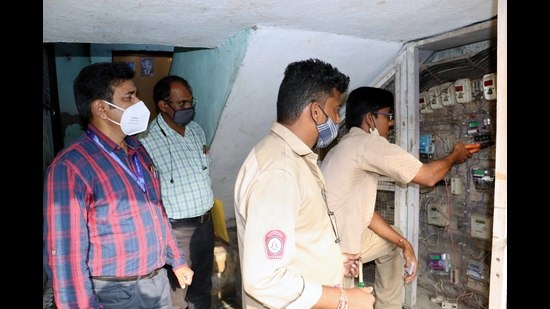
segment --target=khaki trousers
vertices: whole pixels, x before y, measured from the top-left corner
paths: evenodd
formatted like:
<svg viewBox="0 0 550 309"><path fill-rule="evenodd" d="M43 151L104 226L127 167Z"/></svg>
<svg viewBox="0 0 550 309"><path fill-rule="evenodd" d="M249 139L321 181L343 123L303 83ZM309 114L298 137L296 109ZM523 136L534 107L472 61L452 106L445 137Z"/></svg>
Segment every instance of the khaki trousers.
<svg viewBox="0 0 550 309"><path fill-rule="evenodd" d="M382 238L369 229L362 240L361 257L362 264L375 260L375 272L374 291L376 298L375 309L402 309L402 305L404 289L404 283L403 278L404 274L403 269L404 261L401 248ZM345 288L353 287L355 284L355 278L345 277L343 283ZM402 234L397 227L391 226L400 234Z"/></svg>

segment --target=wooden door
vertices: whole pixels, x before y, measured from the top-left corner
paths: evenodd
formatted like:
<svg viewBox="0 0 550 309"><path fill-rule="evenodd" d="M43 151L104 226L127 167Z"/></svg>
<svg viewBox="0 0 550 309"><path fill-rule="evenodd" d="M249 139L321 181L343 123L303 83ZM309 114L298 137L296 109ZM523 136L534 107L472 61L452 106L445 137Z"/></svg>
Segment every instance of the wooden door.
<svg viewBox="0 0 550 309"><path fill-rule="evenodd" d="M134 80L133 80L138 90L137 95L146 105L150 111L150 122L157 114L157 110L154 102L153 101L153 88L156 82L169 74L172 58L172 52L147 52L125 51L113 51L113 62L118 61L128 62L134 69L136 72Z"/></svg>

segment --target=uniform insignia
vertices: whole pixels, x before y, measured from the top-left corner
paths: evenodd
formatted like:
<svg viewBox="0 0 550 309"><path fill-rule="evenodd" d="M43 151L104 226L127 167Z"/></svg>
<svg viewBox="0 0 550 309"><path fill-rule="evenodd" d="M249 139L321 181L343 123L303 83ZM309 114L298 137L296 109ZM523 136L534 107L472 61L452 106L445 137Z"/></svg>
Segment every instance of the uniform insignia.
<svg viewBox="0 0 550 309"><path fill-rule="evenodd" d="M265 236L265 248L268 259L282 259L284 252L284 248L286 236L282 231L278 230L270 230Z"/></svg>

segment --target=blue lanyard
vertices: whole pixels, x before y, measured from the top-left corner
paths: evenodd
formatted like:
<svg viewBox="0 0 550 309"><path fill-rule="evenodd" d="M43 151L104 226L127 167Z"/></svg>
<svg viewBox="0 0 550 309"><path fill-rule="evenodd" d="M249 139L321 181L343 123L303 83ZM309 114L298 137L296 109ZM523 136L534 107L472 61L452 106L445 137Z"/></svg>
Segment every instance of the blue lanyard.
<svg viewBox="0 0 550 309"><path fill-rule="evenodd" d="M130 169L111 151L108 151L100 141L98 137L94 133L88 130L86 132L88 136L115 160L132 178L141 188L142 192L146 192L146 187L142 169L141 169L136 153L132 154L132 159L138 175L134 175Z"/></svg>

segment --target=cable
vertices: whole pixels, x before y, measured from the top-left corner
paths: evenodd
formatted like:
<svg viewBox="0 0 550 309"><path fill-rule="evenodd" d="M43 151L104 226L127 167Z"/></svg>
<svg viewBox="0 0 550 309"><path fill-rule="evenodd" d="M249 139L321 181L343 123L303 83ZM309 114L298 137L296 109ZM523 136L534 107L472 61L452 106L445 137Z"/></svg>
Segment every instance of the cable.
<svg viewBox="0 0 550 309"><path fill-rule="evenodd" d="M170 143L167 135L158 122L158 118L157 117L156 122L162 134L165 136L168 147L170 159L170 177L171 175L170 183L174 184L173 173L173 160L172 156Z"/></svg>

